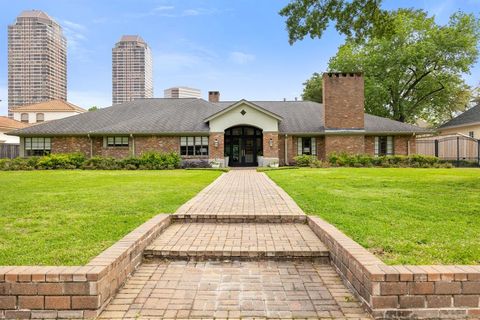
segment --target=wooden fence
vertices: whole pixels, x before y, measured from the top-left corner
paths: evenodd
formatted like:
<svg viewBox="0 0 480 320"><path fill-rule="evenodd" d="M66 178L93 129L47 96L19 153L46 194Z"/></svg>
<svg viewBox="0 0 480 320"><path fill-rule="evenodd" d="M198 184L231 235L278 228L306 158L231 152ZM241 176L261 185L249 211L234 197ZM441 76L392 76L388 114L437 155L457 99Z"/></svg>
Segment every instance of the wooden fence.
<svg viewBox="0 0 480 320"><path fill-rule="evenodd" d="M19 156L20 147L19 144L12 144L4 143L0 143L0 158L15 158Z"/></svg>
<svg viewBox="0 0 480 320"><path fill-rule="evenodd" d="M455 161L460 164L462 162L470 162L480 164L480 140L479 140L462 135L452 135L448 136L437 136L417 138L416 143L416 154L435 156L443 160Z"/></svg>

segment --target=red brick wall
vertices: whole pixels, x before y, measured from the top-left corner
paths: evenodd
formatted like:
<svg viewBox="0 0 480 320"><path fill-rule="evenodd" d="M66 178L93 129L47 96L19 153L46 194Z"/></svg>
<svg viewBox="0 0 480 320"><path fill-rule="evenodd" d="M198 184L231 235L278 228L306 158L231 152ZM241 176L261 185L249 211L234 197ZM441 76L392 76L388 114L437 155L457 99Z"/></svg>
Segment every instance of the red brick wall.
<svg viewBox="0 0 480 320"><path fill-rule="evenodd" d="M364 128L364 77L358 74L340 73L326 74L323 75L323 96L325 129L337 129L341 128L345 129Z"/></svg>
<svg viewBox="0 0 480 320"><path fill-rule="evenodd" d="M410 135L404 135L400 136L393 136L394 155L408 155L408 146L410 143L410 154L415 153L415 149L416 147L415 142L415 138ZM375 136L365 136L365 154L372 155L372 157L375 153Z"/></svg>
<svg viewBox="0 0 480 320"><path fill-rule="evenodd" d="M118 158L118 159L122 158L126 158L133 155L130 149L132 141L130 137L129 139L130 147L104 147L103 137L94 137L92 138L93 142L93 156L109 157Z"/></svg>
<svg viewBox="0 0 480 320"><path fill-rule="evenodd" d="M90 153L91 147L89 138L85 136L74 136L70 137L51 137L51 153L76 153L78 152L83 154L87 157L90 157Z"/></svg>
<svg viewBox="0 0 480 320"><path fill-rule="evenodd" d="M365 137L361 135L329 135L325 137L325 152L323 156L325 157L332 153L362 154L365 152Z"/></svg>
<svg viewBox="0 0 480 320"><path fill-rule="evenodd" d="M209 159L211 160L215 160L215 159L219 160L224 159L224 132L217 132L213 133L210 133L209 142ZM218 147L215 147L215 142L216 138L218 142Z"/></svg>
<svg viewBox="0 0 480 320"><path fill-rule="evenodd" d="M139 156L144 153L151 151L167 153L168 152L173 152L180 153L180 137L176 136L169 136L171 137L163 136L135 136L135 155Z"/></svg>
<svg viewBox="0 0 480 320"><path fill-rule="evenodd" d="M263 132L263 157L266 158L279 158L279 137L278 132ZM270 146L270 139L272 139L272 146Z"/></svg>

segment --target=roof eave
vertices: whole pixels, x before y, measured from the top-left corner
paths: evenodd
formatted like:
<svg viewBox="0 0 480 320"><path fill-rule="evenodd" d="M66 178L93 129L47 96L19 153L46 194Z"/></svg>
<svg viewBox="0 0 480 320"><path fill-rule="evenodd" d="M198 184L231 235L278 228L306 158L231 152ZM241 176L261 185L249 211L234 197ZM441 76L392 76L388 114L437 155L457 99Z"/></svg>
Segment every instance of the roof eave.
<svg viewBox="0 0 480 320"><path fill-rule="evenodd" d="M283 119L282 117L274 113L267 110L256 104L244 99L242 99L238 101L219 111L204 119L204 122L207 123L212 120L224 114L243 103L244 103L255 109L268 115L278 120L278 121L282 121Z"/></svg>

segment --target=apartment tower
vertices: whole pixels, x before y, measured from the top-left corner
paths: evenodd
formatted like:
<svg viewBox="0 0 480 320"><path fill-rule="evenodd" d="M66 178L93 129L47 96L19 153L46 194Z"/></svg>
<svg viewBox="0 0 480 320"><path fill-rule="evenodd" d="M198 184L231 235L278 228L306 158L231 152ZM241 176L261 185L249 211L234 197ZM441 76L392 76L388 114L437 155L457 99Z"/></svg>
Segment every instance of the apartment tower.
<svg viewBox="0 0 480 320"><path fill-rule="evenodd" d="M117 104L141 98L153 98L153 69L151 51L146 42L139 35L124 35L112 50L112 104Z"/></svg>
<svg viewBox="0 0 480 320"><path fill-rule="evenodd" d="M16 107L54 100L67 100L67 56L66 39L59 24L42 11L30 10L21 13L16 19L15 23L8 26L8 97L9 117L13 116L12 110Z"/></svg>
<svg viewBox="0 0 480 320"><path fill-rule="evenodd" d="M199 89L186 87L173 87L164 90L164 98L201 98L201 92Z"/></svg>

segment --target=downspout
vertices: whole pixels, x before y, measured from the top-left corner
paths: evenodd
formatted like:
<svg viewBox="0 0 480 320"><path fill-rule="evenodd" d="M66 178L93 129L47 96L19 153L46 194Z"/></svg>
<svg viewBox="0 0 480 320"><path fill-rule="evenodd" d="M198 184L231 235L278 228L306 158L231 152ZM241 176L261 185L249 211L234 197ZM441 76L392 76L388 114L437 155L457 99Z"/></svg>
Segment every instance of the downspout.
<svg viewBox="0 0 480 320"><path fill-rule="evenodd" d="M130 134L130 136L132 140L132 157L135 157L135 152L136 154L135 149L135 140L133 134Z"/></svg>
<svg viewBox="0 0 480 320"><path fill-rule="evenodd" d="M284 159L286 167L288 164L289 166L288 159L288 134L285 134L284 149L285 150L284 155L285 159Z"/></svg>
<svg viewBox="0 0 480 320"><path fill-rule="evenodd" d="M94 157L93 156L93 141L90 135L90 133L87 134L87 135L89 139L90 143L90 158Z"/></svg>

